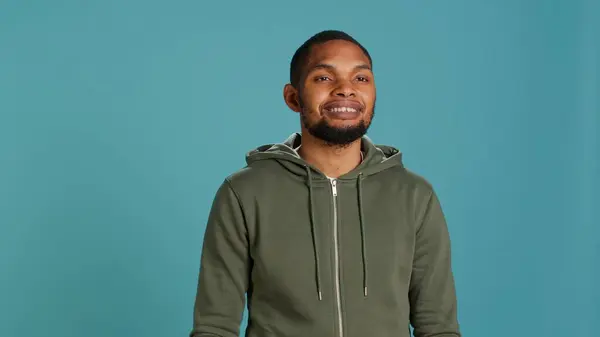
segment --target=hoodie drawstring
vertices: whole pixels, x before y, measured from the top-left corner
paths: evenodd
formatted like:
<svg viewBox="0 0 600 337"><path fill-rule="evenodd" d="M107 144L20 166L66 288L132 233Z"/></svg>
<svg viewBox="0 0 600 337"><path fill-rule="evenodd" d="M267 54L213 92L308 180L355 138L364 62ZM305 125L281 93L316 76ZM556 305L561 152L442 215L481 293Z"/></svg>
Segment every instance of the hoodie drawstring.
<svg viewBox="0 0 600 337"><path fill-rule="evenodd" d="M314 212L313 192L312 183L312 176L310 167L306 167L307 171L308 179L309 197L310 205L310 218L311 228L313 243L314 254L316 269L316 277L318 297L320 301L322 299L321 278L319 257L317 237Z"/></svg>
<svg viewBox="0 0 600 337"><path fill-rule="evenodd" d="M364 296L366 297L368 294L368 278L366 252L366 240L365 236L364 213L362 199L362 173L359 173L357 180L358 190L358 196L359 216L361 235L362 265L363 263L363 282Z"/></svg>
<svg viewBox="0 0 600 337"><path fill-rule="evenodd" d="M312 179L312 175L310 167L306 166L307 173L310 208L310 219L314 253L316 273L317 292L319 300L322 300L322 289L321 276L317 236L317 230L315 222L314 208ZM364 296L368 297L368 275L367 262L365 224L363 205L363 197L362 182L363 174L360 172L357 178L358 198L358 204L361 240L362 263L363 267L363 286Z"/></svg>

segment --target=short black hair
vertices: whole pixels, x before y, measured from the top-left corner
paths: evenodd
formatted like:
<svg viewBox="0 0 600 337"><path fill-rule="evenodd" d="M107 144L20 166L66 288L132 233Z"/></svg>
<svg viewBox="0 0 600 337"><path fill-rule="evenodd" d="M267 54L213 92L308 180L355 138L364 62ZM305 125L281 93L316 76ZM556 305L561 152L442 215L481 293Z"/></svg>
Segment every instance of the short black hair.
<svg viewBox="0 0 600 337"><path fill-rule="evenodd" d="M297 49L292 58L290 65L290 82L294 87L298 88L307 59L313 46L334 40L342 40L351 42L360 47L367 57L372 67L372 60L370 55L366 48L351 36L347 33L337 30L324 30L312 36Z"/></svg>

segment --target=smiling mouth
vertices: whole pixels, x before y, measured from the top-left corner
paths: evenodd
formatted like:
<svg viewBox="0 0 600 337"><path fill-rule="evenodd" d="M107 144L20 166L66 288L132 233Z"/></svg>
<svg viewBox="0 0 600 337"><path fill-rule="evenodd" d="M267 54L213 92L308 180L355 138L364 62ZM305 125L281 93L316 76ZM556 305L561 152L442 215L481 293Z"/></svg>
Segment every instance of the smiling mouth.
<svg viewBox="0 0 600 337"><path fill-rule="evenodd" d="M356 101L352 100L337 100L329 102L323 106L323 111L330 114L358 114L362 112L363 108L362 104Z"/></svg>
<svg viewBox="0 0 600 337"><path fill-rule="evenodd" d="M361 104L355 101L334 101L325 105L322 110L324 114L333 119L342 120L353 120L357 118L362 114L363 108Z"/></svg>

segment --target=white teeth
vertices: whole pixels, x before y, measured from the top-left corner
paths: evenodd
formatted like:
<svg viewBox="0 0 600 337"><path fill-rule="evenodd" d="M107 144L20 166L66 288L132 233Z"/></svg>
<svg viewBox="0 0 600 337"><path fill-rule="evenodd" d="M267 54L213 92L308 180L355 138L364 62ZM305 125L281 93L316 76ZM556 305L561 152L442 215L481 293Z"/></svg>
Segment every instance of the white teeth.
<svg viewBox="0 0 600 337"><path fill-rule="evenodd" d="M339 107L341 108L335 108L329 110L332 112L356 112L356 109L349 107Z"/></svg>

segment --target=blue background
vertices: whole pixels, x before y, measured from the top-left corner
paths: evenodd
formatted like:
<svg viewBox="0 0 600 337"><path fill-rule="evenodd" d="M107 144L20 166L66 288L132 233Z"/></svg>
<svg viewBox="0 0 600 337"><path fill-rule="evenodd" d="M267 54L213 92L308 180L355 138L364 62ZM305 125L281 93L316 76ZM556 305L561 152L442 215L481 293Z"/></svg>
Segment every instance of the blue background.
<svg viewBox="0 0 600 337"><path fill-rule="evenodd" d="M56 336L61 337L187 336L190 329L204 224L215 191L225 176L243 166L245 153L257 145L282 140L299 128L298 116L286 108L281 95L292 53L306 38L322 29L344 29L366 45L374 57L378 96L377 115L369 135L377 142L400 147L408 167L430 180L440 195L451 229L461 324L465 336L503 337L507 336L596 337L600 320L599 142L600 6L596 0L400 1L259 1L217 2L195 1L1 1L0 9L0 337Z"/></svg>

